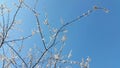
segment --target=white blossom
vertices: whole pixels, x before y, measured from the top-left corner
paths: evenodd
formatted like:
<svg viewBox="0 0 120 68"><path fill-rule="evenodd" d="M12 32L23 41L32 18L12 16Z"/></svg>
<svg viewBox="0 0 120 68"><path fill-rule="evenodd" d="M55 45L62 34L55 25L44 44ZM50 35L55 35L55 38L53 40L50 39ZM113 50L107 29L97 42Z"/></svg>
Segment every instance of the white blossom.
<svg viewBox="0 0 120 68"><path fill-rule="evenodd" d="M14 65L16 63L15 58L12 58L11 60Z"/></svg>
<svg viewBox="0 0 120 68"><path fill-rule="evenodd" d="M84 58L82 58L82 62L80 64L81 68L84 66Z"/></svg>
<svg viewBox="0 0 120 68"><path fill-rule="evenodd" d="M92 61L90 60L92 59L88 56L89 57L85 60L88 62Z"/></svg>
<svg viewBox="0 0 120 68"><path fill-rule="evenodd" d="M43 68L39 65L36 65L36 68Z"/></svg>
<svg viewBox="0 0 120 68"><path fill-rule="evenodd" d="M57 61L60 57L59 56L59 55L60 54L55 54L54 57Z"/></svg>
<svg viewBox="0 0 120 68"><path fill-rule="evenodd" d="M26 68L25 64L22 62L22 68Z"/></svg>
<svg viewBox="0 0 120 68"><path fill-rule="evenodd" d="M44 22L45 25L48 25L48 19L45 19Z"/></svg>
<svg viewBox="0 0 120 68"><path fill-rule="evenodd" d="M24 39L24 37L20 37L20 39Z"/></svg>
<svg viewBox="0 0 120 68"><path fill-rule="evenodd" d="M68 31L69 30L64 30L63 33L67 33Z"/></svg>
<svg viewBox="0 0 120 68"><path fill-rule="evenodd" d="M7 9L7 12L10 13L11 11L11 9Z"/></svg>
<svg viewBox="0 0 120 68"><path fill-rule="evenodd" d="M88 14L89 14L93 11L90 10L88 10Z"/></svg>
<svg viewBox="0 0 120 68"><path fill-rule="evenodd" d="M38 16L39 16L39 13L36 13L33 15Z"/></svg>
<svg viewBox="0 0 120 68"><path fill-rule="evenodd" d="M73 61L70 61L71 64L73 64Z"/></svg>
<svg viewBox="0 0 120 68"><path fill-rule="evenodd" d="M68 60L72 55L72 50L71 50L68 55Z"/></svg>
<svg viewBox="0 0 120 68"><path fill-rule="evenodd" d="M16 19L15 24L21 25L19 24L22 24L22 20L17 20Z"/></svg>
<svg viewBox="0 0 120 68"><path fill-rule="evenodd" d="M62 42L66 41L67 38L66 35L63 35L61 40Z"/></svg>
<svg viewBox="0 0 120 68"><path fill-rule="evenodd" d="M35 31L32 31L32 35L36 34L35 33Z"/></svg>
<svg viewBox="0 0 120 68"><path fill-rule="evenodd" d="M56 35L56 34L57 33L53 34L51 38L54 39Z"/></svg>
<svg viewBox="0 0 120 68"><path fill-rule="evenodd" d="M105 8L104 9L105 13L109 13L109 10Z"/></svg>
<svg viewBox="0 0 120 68"><path fill-rule="evenodd" d="M56 32L59 30L57 28L53 28L53 32L57 33Z"/></svg>
<svg viewBox="0 0 120 68"><path fill-rule="evenodd" d="M5 58L5 56L0 54L0 61L3 61Z"/></svg>
<svg viewBox="0 0 120 68"><path fill-rule="evenodd" d="M25 0L19 0L20 3L24 1Z"/></svg>
<svg viewBox="0 0 120 68"><path fill-rule="evenodd" d="M86 63L82 57L82 62L80 63L80 67L83 68L89 68L89 63L91 59L89 57L86 59Z"/></svg>
<svg viewBox="0 0 120 68"><path fill-rule="evenodd" d="M29 48L30 53L32 50L32 48Z"/></svg>
<svg viewBox="0 0 120 68"><path fill-rule="evenodd" d="M67 61L65 60L60 61L63 63L64 63Z"/></svg>
<svg viewBox="0 0 120 68"><path fill-rule="evenodd" d="M0 7L1 9L5 9L6 7L6 5L5 4L1 4Z"/></svg>
<svg viewBox="0 0 120 68"><path fill-rule="evenodd" d="M83 13L83 16L87 16L88 14L87 13Z"/></svg>
<svg viewBox="0 0 120 68"><path fill-rule="evenodd" d="M42 38L42 41L45 41L45 38Z"/></svg>

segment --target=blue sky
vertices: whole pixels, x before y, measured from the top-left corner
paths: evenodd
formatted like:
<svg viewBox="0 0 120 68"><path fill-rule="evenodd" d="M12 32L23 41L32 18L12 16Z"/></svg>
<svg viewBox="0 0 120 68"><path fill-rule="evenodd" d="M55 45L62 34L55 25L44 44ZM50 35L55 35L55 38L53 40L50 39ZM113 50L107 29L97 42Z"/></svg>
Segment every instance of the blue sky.
<svg viewBox="0 0 120 68"><path fill-rule="evenodd" d="M38 8L40 12L41 15L40 16L42 20L44 18L44 14L47 13L48 15L48 19L51 24L59 26L61 17L65 22L66 22L70 21L78 16L82 15L83 13L88 11L88 10L93 8L94 5L107 8L111 11L108 13L104 13L104 11L100 10L97 11L82 19L67 27L66 29L68 29L66 45L64 51L73 49L71 50L73 51L72 54L73 54L72 59L73 60L81 61L81 58L84 57L90 56L92 60L90 64L90 68L120 68L119 61L120 61L119 56L120 58L119 50L120 52L120 18L120 9L117 7L120 6L120 0L99 0L101 1L95 0L50 0L40 0L39 3L40 4ZM24 18L24 20L28 20L33 18L32 17L29 13L27 18L22 15L20 15L20 18ZM23 22L28 22L23 25L26 26L26 25L29 26L24 29L28 29L35 26L28 25L30 21L25 21ZM31 4L33 3L29 1L30 5ZM34 39L38 40L38 38L36 38ZM23 11L22 14L25 14ZM7 3L7 0L6 1Z"/></svg>

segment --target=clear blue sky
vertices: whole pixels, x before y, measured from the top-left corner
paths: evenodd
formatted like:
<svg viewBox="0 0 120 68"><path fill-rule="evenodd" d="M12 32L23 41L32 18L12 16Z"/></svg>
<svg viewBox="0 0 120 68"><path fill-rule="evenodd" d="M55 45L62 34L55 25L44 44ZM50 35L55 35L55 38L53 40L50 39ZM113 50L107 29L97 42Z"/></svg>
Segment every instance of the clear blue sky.
<svg viewBox="0 0 120 68"><path fill-rule="evenodd" d="M41 18L44 18L44 14L45 12L48 14L48 18L49 22L54 24L55 25L59 24L60 22L60 18L61 18L66 22L67 22L73 19L90 9L95 5L102 7L108 8L110 11L110 12L106 14L102 10L94 12L87 17L85 17L82 19L73 24L68 27L67 26L68 31L67 36L68 38L66 44L67 45L64 50L66 51L67 49L70 50L72 49L73 52L71 53L73 54L72 59L73 60L81 61L81 58L84 57L90 56L92 59L91 63L90 64L90 68L120 68L120 64L119 66L120 60L120 53L119 55L120 49L120 13L120 9L118 8L120 5L120 0L50 0L40 0L39 5L40 3L39 10L41 14ZM26 17L23 19L32 19L31 17L27 18ZM32 26L27 26L30 27ZM23 15L22 17L24 17Z"/></svg>

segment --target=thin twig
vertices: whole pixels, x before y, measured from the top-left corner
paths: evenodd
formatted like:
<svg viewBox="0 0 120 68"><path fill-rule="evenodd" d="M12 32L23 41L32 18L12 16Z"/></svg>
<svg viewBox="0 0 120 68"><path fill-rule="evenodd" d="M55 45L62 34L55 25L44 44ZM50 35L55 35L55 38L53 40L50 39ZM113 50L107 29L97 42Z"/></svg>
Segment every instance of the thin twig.
<svg viewBox="0 0 120 68"><path fill-rule="evenodd" d="M19 39L10 40L3 42L6 43L10 42L21 41L27 39L33 36L34 35L30 35Z"/></svg>
<svg viewBox="0 0 120 68"><path fill-rule="evenodd" d="M16 54L21 60L24 64L25 64L26 68L28 68L28 66L26 62L24 60L19 54L13 47L8 44L10 43L6 43Z"/></svg>
<svg viewBox="0 0 120 68"><path fill-rule="evenodd" d="M12 23L10 25L6 32L7 33L12 27L15 22L16 17L21 7L22 3L21 1L13 17Z"/></svg>
<svg viewBox="0 0 120 68"><path fill-rule="evenodd" d="M5 64L5 59L3 59L3 63L2 68L4 68ZM2 46L3 54L5 56L4 46L3 48Z"/></svg>
<svg viewBox="0 0 120 68"><path fill-rule="evenodd" d="M28 4L23 3L25 6L33 12L36 19L39 32L39 33L41 37L42 42L44 46L45 50L47 49L44 38L41 28L40 22L37 14L39 14L34 10L36 9L33 9L27 5Z"/></svg>

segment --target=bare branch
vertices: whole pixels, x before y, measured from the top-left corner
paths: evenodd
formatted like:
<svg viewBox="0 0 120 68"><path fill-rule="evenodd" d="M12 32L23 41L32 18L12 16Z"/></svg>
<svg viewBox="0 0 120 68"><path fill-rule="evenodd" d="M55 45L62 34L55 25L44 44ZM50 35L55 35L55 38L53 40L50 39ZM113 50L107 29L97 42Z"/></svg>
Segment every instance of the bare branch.
<svg viewBox="0 0 120 68"><path fill-rule="evenodd" d="M40 22L38 16L39 14L34 10L36 9L33 9L27 5L28 4L23 3L28 9L34 13L35 19L36 19L38 28L41 38L43 44L45 49L47 49L44 38L41 28Z"/></svg>
<svg viewBox="0 0 120 68"><path fill-rule="evenodd" d="M27 68L28 68L28 66L26 62L24 60L19 54L13 47L8 44L10 43L6 43L16 54L21 60L23 62Z"/></svg>
<svg viewBox="0 0 120 68"><path fill-rule="evenodd" d="M12 23L10 25L6 32L7 34L8 32L12 27L15 22L16 17L21 7L22 3L21 1L19 5L20 6L18 6L16 11L13 17Z"/></svg>
<svg viewBox="0 0 120 68"><path fill-rule="evenodd" d="M17 39L10 40L8 41L3 42L5 43L18 41L22 41L27 39L33 36L34 35L30 35L28 36Z"/></svg>

